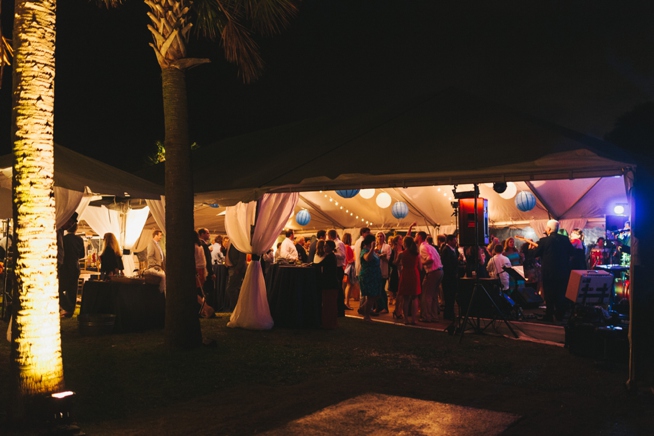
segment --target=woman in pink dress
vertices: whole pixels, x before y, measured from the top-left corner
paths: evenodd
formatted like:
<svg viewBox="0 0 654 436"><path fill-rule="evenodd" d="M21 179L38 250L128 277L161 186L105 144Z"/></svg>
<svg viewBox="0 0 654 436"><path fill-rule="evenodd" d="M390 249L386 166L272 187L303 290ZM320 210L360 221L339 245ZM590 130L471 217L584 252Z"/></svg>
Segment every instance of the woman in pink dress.
<svg viewBox="0 0 654 436"><path fill-rule="evenodd" d="M419 254L418 249L412 237L407 236L403 240L404 249L401 254L399 262L401 267L398 290L398 297L402 297L403 303L404 324L410 324L415 325L418 317L418 297L421 293L421 288L419 264ZM409 316L413 318L409 322Z"/></svg>

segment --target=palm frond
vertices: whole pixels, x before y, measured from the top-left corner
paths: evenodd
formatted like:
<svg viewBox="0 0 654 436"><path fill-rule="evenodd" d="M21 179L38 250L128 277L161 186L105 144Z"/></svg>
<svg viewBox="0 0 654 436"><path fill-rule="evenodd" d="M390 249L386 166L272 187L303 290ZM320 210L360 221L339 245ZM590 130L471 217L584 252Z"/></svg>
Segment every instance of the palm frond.
<svg viewBox="0 0 654 436"><path fill-rule="evenodd" d="M246 28L237 21L229 20L223 30L222 35L222 42L226 58L228 61L236 64L239 71L239 77L246 83L250 83L258 79L264 67L263 59L261 58L258 46Z"/></svg>
<svg viewBox="0 0 654 436"><path fill-rule="evenodd" d="M89 0L99 6L104 6L108 8L116 7L120 5L125 1L123 0Z"/></svg>
<svg viewBox="0 0 654 436"><path fill-rule="evenodd" d="M191 6L191 13L193 14L194 32L199 35L212 41L218 40L221 36L223 30L228 20L226 15L219 6L217 0L195 0Z"/></svg>
<svg viewBox="0 0 654 436"><path fill-rule="evenodd" d="M252 24L253 30L257 33L267 36L279 34L288 27L290 20L298 14L297 2L293 0L253 0L244 2L245 4L246 15Z"/></svg>

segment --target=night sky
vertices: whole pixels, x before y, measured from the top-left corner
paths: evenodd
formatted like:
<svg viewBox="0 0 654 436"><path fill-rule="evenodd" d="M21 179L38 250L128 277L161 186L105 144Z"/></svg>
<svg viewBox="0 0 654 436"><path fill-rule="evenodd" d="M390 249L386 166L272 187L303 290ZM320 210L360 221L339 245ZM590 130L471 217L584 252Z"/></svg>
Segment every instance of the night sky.
<svg viewBox="0 0 654 436"><path fill-rule="evenodd" d="M213 61L188 72L190 140L204 146L227 137L351 107L399 101L453 86L589 135L602 137L613 128L616 119L639 103L654 100L654 1L469 1L449 2L429 0L305 0L290 29L283 35L259 41L268 69L255 85L240 84L235 67L223 61L219 45L192 40L189 54L209 58ZM58 1L55 142L128 171L138 169L163 135L160 71L149 43L147 8L141 1L132 0L116 10L99 9L86 0ZM0 154L10 153L10 109L11 69L6 70L0 94ZM3 32L9 37L13 0L2 0Z"/></svg>

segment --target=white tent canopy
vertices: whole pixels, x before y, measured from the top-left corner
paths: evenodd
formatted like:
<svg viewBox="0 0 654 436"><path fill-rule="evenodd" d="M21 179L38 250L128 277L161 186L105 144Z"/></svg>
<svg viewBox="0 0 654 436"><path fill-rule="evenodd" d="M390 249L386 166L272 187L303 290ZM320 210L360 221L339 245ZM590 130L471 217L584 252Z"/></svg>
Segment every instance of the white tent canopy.
<svg viewBox="0 0 654 436"><path fill-rule="evenodd" d="M134 249L148 216L149 209L145 202L156 203L162 202L163 188L155 184L123 171L55 144L54 153L55 164L54 177L57 226L62 225L74 212L78 213L80 220L86 221L93 231L101 236L110 231L116 235L123 249ZM0 219L12 218L11 194L13 154L0 157ZM126 274L131 273L134 269L132 256L124 256Z"/></svg>

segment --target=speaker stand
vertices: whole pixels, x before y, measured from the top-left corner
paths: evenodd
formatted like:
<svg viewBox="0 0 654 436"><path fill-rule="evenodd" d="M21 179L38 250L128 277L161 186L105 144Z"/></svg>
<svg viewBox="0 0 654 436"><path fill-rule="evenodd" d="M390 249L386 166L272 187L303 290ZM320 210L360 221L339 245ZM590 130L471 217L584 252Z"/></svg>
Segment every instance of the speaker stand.
<svg viewBox="0 0 654 436"><path fill-rule="evenodd" d="M459 322L459 332L460 334L459 343L461 343L465 332L469 325L475 333L482 334L489 326L493 325L501 317L503 321L515 338L519 338L505 314L500 310L495 301L484 287L484 286L479 283L479 279L477 278L474 286L465 316L462 322ZM478 291L483 291L483 295L491 302L495 312L491 320L482 327L482 316L470 317L470 310L473 306ZM459 319L461 318L461 314L459 314Z"/></svg>

